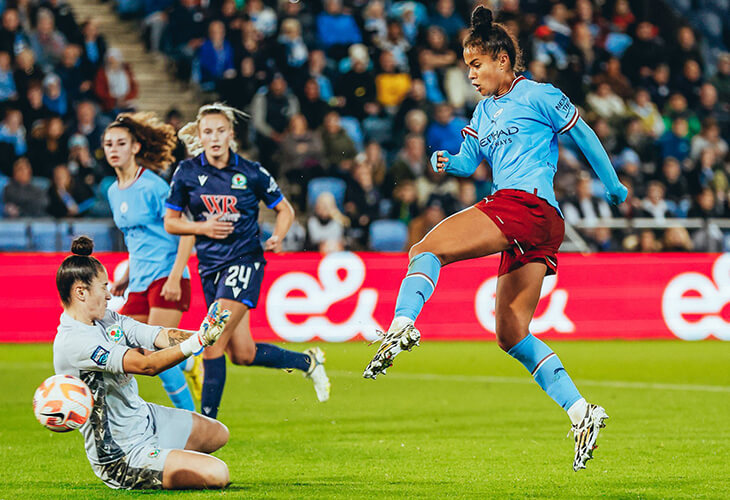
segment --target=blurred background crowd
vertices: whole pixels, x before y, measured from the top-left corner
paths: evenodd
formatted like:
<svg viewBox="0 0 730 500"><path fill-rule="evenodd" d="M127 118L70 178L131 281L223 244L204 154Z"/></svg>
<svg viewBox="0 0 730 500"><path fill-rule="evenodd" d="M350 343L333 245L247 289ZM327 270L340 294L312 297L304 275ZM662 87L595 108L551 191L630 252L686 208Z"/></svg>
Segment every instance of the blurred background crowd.
<svg viewBox="0 0 730 500"><path fill-rule="evenodd" d="M180 80L198 87L204 100L220 99L253 115L237 129L244 156L260 161L278 180L300 215L286 241L287 250L403 249L419 240L440 220L491 193L489 165L482 164L471 179L433 174L428 161L433 150L459 151L462 130L480 97L468 81L460 46L474 2L470 0L401 1L365 0L282 1L266 0L117 0L119 16L135 20L151 57L159 57ZM688 231L680 220L730 217L730 53L730 1L726 0L504 0L483 1L521 42L526 77L557 86L573 101L600 138L630 195L620 207L611 207L602 199L602 186L570 138L560 136L560 160L554 187L567 223L578 228L588 248L598 251L722 251L728 248L722 225L706 224ZM133 67L125 64L120 51L108 45L93 19L78 21L63 0L3 0L0 36L0 163L3 217L109 217L104 193L114 175L102 157L101 132L119 111L134 109L137 92ZM653 219L662 229L618 228L605 220ZM188 119L172 108L164 119L178 128Z"/></svg>

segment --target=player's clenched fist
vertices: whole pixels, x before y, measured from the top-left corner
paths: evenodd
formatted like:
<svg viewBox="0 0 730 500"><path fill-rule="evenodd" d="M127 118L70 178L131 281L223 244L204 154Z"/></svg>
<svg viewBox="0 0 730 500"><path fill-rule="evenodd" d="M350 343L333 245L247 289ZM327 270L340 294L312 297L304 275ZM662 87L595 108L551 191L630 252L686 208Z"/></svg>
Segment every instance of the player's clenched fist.
<svg viewBox="0 0 730 500"><path fill-rule="evenodd" d="M440 173L445 171L448 166L449 158L448 152L444 151L435 151L431 157L431 165L434 171Z"/></svg>

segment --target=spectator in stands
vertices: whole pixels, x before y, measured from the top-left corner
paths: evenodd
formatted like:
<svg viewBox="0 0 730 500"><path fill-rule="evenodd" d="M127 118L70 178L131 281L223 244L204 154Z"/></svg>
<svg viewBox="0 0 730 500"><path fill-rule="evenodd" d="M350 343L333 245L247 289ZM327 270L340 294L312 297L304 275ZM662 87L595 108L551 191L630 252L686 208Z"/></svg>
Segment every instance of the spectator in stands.
<svg viewBox="0 0 730 500"><path fill-rule="evenodd" d="M532 42L532 52L535 59L543 63L546 67L555 69L560 71L565 70L568 66L568 58L564 47L555 40L556 35L548 25L541 25L535 30Z"/></svg>
<svg viewBox="0 0 730 500"><path fill-rule="evenodd" d="M468 71L462 59L458 60L456 65L446 70L443 80L443 86L447 101L456 110L458 114L462 114L471 112L482 97L476 90L468 78ZM537 76L533 74L532 79L539 81ZM415 80L413 81L412 88L415 84Z"/></svg>
<svg viewBox="0 0 730 500"><path fill-rule="evenodd" d="M402 131L405 125L406 115L411 111L415 109L421 110L429 117L432 113L435 105L427 99L426 90L425 86L422 80L418 79L414 79L407 95L400 105L397 112L394 117L394 129L397 131ZM473 86L469 85L474 93Z"/></svg>
<svg viewBox="0 0 730 500"><path fill-rule="evenodd" d="M433 103L443 103L446 99L444 92L440 75L436 70L432 63L429 51L420 51L418 54L418 65L420 70L419 79L424 83L426 94L426 99Z"/></svg>
<svg viewBox="0 0 730 500"><path fill-rule="evenodd" d="M375 185L379 187L382 186L385 176L387 168L384 151L380 144L375 142L369 142L365 147L364 153L365 155L365 159L371 167L373 178Z"/></svg>
<svg viewBox="0 0 730 500"><path fill-rule="evenodd" d="M79 182L73 178L67 166L60 163L53 170L53 181L48 191L48 196L49 202L48 209L48 213L56 218L72 217L83 215L84 211L89 208L95 200L93 191L83 182Z"/></svg>
<svg viewBox="0 0 730 500"><path fill-rule="evenodd" d="M66 0L45 0L40 2L42 7L50 10L54 18L56 27L70 43L77 43L81 37L81 33L72 9Z"/></svg>
<svg viewBox="0 0 730 500"><path fill-rule="evenodd" d="M651 74L648 78L642 80L645 87L649 90L652 100L660 110L664 109L670 95L670 89L669 85L670 81L670 67L666 64L662 63L657 65L653 70Z"/></svg>
<svg viewBox="0 0 730 500"><path fill-rule="evenodd" d="M341 213L337 207L334 196L329 192L322 192L315 201L312 214L308 217L307 224L307 238L308 242L307 246L309 250L318 250L329 242L334 242L340 245L344 248L345 243L344 239L345 233L345 229L349 223L347 217Z"/></svg>
<svg viewBox="0 0 730 500"><path fill-rule="evenodd" d="M402 221L404 224L409 224L420 212L417 201L417 193L414 180L410 179L404 179L397 185L393 187L392 196L392 203L388 214L388 218Z"/></svg>
<svg viewBox="0 0 730 500"><path fill-rule="evenodd" d="M33 126L39 121L49 117L53 114L45 105L43 101L43 90L40 82L34 82L27 90L25 99L21 101L21 111L23 115L23 122L26 132L32 130Z"/></svg>
<svg viewBox="0 0 730 500"><path fill-rule="evenodd" d="M423 174L416 179L416 188L418 197L418 201L421 206L425 206L430 198L434 196L438 196L442 208L446 215L450 215L457 211L459 188L459 182L456 177L441 174L436 172L431 168L426 168Z"/></svg>
<svg viewBox="0 0 730 500"><path fill-rule="evenodd" d="M52 113L63 117L67 115L69 111L69 102L62 85L60 77L54 73L48 73L45 77L42 84L43 88L43 102L45 107L49 109Z"/></svg>
<svg viewBox="0 0 730 500"><path fill-rule="evenodd" d="M676 39L669 52L671 55L669 62L672 74L676 75L681 73L687 61L692 60L697 62L701 65L705 64L694 32L690 26L681 26L677 32Z"/></svg>
<svg viewBox="0 0 730 500"><path fill-rule="evenodd" d="M205 29L207 22L204 10L196 0L180 0L174 7L170 14L170 19L166 31L166 51L176 63L178 79L187 80L190 78L192 61L199 47L204 43Z"/></svg>
<svg viewBox="0 0 730 500"><path fill-rule="evenodd" d="M445 33L447 37L452 38L456 36L466 25L462 17L456 12L453 0L437 0L434 13L430 19L430 24L441 28Z"/></svg>
<svg viewBox="0 0 730 500"><path fill-rule="evenodd" d="M586 242L593 251L606 252L615 252L620 250L620 247L615 240L613 235L611 229L603 226L599 226L586 233Z"/></svg>
<svg viewBox="0 0 730 500"><path fill-rule="evenodd" d="M76 181L82 182L88 186L93 186L102 177L96 178L99 173L97 160L91 154L89 150L89 145L85 136L77 133L73 135L69 138L68 145L69 153L67 165L70 173Z"/></svg>
<svg viewBox="0 0 730 500"><path fill-rule="evenodd" d="M29 161L24 156L15 161L13 168L13 175L3 191L3 199L5 216L14 218L17 217L39 217L45 215L48 204L48 199L45 191L38 187L32 184L33 172Z"/></svg>
<svg viewBox="0 0 730 500"><path fill-rule="evenodd" d="M212 21L208 27L208 36L200 48L198 55L200 67L200 83L205 88L214 88L215 82L234 72L233 51L230 44L225 38L226 34L224 24L220 21Z"/></svg>
<svg viewBox="0 0 730 500"><path fill-rule="evenodd" d="M343 116L352 116L360 120L365 116L364 107L366 103L374 101L376 97L376 86L374 73L369 69L370 61L367 49L363 44L356 44L349 47L349 56L351 63L351 69L341 76L336 88L339 104Z"/></svg>
<svg viewBox="0 0 730 500"><path fill-rule="evenodd" d="M394 143L393 123L392 116L385 112L378 102L371 102L365 104L365 111L366 115L362 121L362 129L365 142L375 141L381 144L388 149L392 147Z"/></svg>
<svg viewBox="0 0 730 500"><path fill-rule="evenodd" d="M419 109L413 109L406 114L405 124L404 128L399 136L398 144L401 144L404 137L410 134L425 136L428 123L428 117L425 112Z"/></svg>
<svg viewBox="0 0 730 500"><path fill-rule="evenodd" d="M350 234L359 244L363 249L367 247L368 237L368 230L371 222L379 217L379 209L382 196L379 190L375 185L373 175L373 168L366 159L365 155L359 155L352 172L353 182L348 184L345 199L344 212L349 217L351 230Z"/></svg>
<svg viewBox="0 0 730 500"><path fill-rule="evenodd" d="M85 74L81 66L81 48L77 45L68 45L64 50L62 55L60 64L56 67L55 72L60 78L67 97L69 108L74 103L84 97L88 97L92 87L92 79Z"/></svg>
<svg viewBox="0 0 730 500"><path fill-rule="evenodd" d="M694 245L687 229L682 226L670 226L665 230L662 243L663 251L670 252L688 252L693 250Z"/></svg>
<svg viewBox="0 0 730 500"><path fill-rule="evenodd" d="M387 26L384 3L380 0L375 0L367 3L363 10L363 25L364 29L363 36L366 45L373 46L376 39L384 39L387 34Z"/></svg>
<svg viewBox="0 0 730 500"><path fill-rule="evenodd" d="M667 157L671 156L682 162L689 156L690 148L688 123L685 118L679 117L672 121L671 129L666 131L657 141L659 149L660 157L662 161Z"/></svg>
<svg viewBox="0 0 730 500"><path fill-rule="evenodd" d="M115 48L111 48L106 52L104 65L98 69L94 82L94 92L100 101L103 110L113 116L121 112L134 109L134 100L138 94L138 87L131 66L124 62L121 51Z"/></svg>
<svg viewBox="0 0 730 500"><path fill-rule="evenodd" d="M726 156L728 152L728 144L720 135L720 129L716 119L711 116L704 119L700 133L694 136L690 142L690 152L689 156L693 160L699 159L702 152L706 149L712 149L719 159Z"/></svg>
<svg viewBox="0 0 730 500"><path fill-rule="evenodd" d="M586 102L590 109L600 117L610 122L614 122L623 118L627 112L625 104L621 97L614 93L609 84L604 82L597 85L595 92L592 92L587 95Z"/></svg>
<svg viewBox="0 0 730 500"><path fill-rule="evenodd" d="M107 46L105 38L98 31L98 22L94 19L87 19L82 25L82 45L83 51L82 62L82 66L86 79L91 80L94 78L98 69L102 64L106 54Z"/></svg>
<svg viewBox="0 0 730 500"><path fill-rule="evenodd" d="M682 68L681 73L677 75L672 85L672 88L682 94L686 98L689 108L694 108L698 104L700 89L703 83L701 69L698 62L692 59L687 60Z"/></svg>
<svg viewBox="0 0 730 500"><path fill-rule="evenodd" d="M317 16L317 28L318 40L320 44L325 50L328 56L338 60L342 58L345 54L345 50L349 45L362 42L362 35L354 17L350 14L344 13L341 0L325 0L324 5L324 11Z"/></svg>
<svg viewBox="0 0 730 500"><path fill-rule="evenodd" d="M645 229L640 232L637 251L643 253L652 253L662 251L661 242L657 240L656 233L651 229Z"/></svg>
<svg viewBox="0 0 730 500"><path fill-rule="evenodd" d="M301 27L302 38L307 47L314 47L316 44L316 21L311 11L310 4L303 2L288 2L279 2L279 20L281 24L287 19L294 19L298 21Z"/></svg>
<svg viewBox="0 0 730 500"><path fill-rule="evenodd" d="M39 65L46 71L51 70L54 66L60 62L62 53L67 44L67 41L63 34L56 30L54 17L52 12L46 8L42 8L38 10L36 20L36 29L29 37L31 46L35 54Z"/></svg>
<svg viewBox="0 0 730 500"><path fill-rule="evenodd" d="M35 55L31 49L23 49L20 53L16 54L16 68L14 72L14 79L17 91L19 95L25 95L31 85L35 83L39 84L42 82L44 74L40 67L35 62Z"/></svg>
<svg viewBox="0 0 730 500"><path fill-rule="evenodd" d="M53 116L39 123L31 132L31 137L29 141L28 157L37 175L51 179L52 177L53 168L59 164L65 164L69 155L67 139L65 137L65 128L64 123L60 116Z"/></svg>
<svg viewBox="0 0 730 500"><path fill-rule="evenodd" d="M710 187L704 187L696 196L687 216L690 218L702 218L704 219L722 217L723 213L722 209L718 206L714 190Z"/></svg>
<svg viewBox="0 0 730 500"><path fill-rule="evenodd" d="M321 98L319 84L315 78L309 78L304 85L302 98L300 100L300 109L301 113L306 119L310 129L316 130L322 125L325 116L331 109L330 105Z"/></svg>
<svg viewBox="0 0 730 500"><path fill-rule="evenodd" d="M174 0L146 0L144 3L144 16L142 20L143 34L146 43L146 47L152 52L159 52L161 48L161 43L165 28L168 22L168 16L166 11L173 5Z"/></svg>
<svg viewBox="0 0 730 500"><path fill-rule="evenodd" d="M717 73L708 81L716 88L718 95L718 101L725 104L726 111L729 105L730 107L730 53L725 52L718 56L717 65Z"/></svg>
<svg viewBox="0 0 730 500"><path fill-rule="evenodd" d="M3 10L0 33L0 50L11 54L16 55L25 49L30 48L30 43L26 33L20 25L20 23L17 9L10 7Z"/></svg>
<svg viewBox="0 0 730 500"><path fill-rule="evenodd" d="M425 139L419 135L411 134L405 137L404 144L386 175L383 187L385 196L391 197L393 189L396 185L405 180L414 180L422 176L427 169L431 170L426 152Z"/></svg>
<svg viewBox="0 0 730 500"><path fill-rule="evenodd" d="M279 148L278 157L280 165L280 176L285 176L292 185L298 184L299 192L302 196L306 191L306 186L313 177L324 175L324 147L319 131L309 129L306 119L302 114L296 114L291 118L290 123Z"/></svg>
<svg viewBox="0 0 730 500"><path fill-rule="evenodd" d="M276 177L278 173L278 166L273 163L272 157L281 142L292 117L299 112L299 103L297 98L289 89L286 81L281 73L275 73L269 85L254 96L251 107L254 128L257 134L257 140L262 162L267 169Z"/></svg>
<svg viewBox="0 0 730 500"><path fill-rule="evenodd" d="M262 0L248 0L245 4L245 11L251 21L253 22L256 29L264 38L269 38L275 34L277 27L277 16L275 10L264 4Z"/></svg>
<svg viewBox="0 0 730 500"><path fill-rule="evenodd" d="M402 25L398 19L390 18L387 23L387 30L385 39L376 38L375 43L376 47L382 51L388 51L392 53L396 64L400 69L405 71L409 70L408 55L411 48L411 44L407 39L404 33Z"/></svg>
<svg viewBox="0 0 730 500"><path fill-rule="evenodd" d="M706 83L701 86L699 96L699 102L695 110L699 120L703 121L709 118L716 120L720 134L728 140L730 140L730 103L720 103L718 99L718 94L716 88L710 83Z"/></svg>
<svg viewBox="0 0 730 500"><path fill-rule="evenodd" d="M444 208L442 200L439 196L434 195L428 199L423 212L418 216L412 219L408 225L408 241L405 248L410 248L418 242L432 229L448 215Z"/></svg>
<svg viewBox="0 0 730 500"><path fill-rule="evenodd" d="M631 83L622 72L620 59L616 57L610 57L605 64L604 71L596 75L593 79L594 86L603 83L607 83L615 94L624 99L629 99L635 93Z"/></svg>
<svg viewBox="0 0 730 500"><path fill-rule="evenodd" d="M303 83L307 76L307 68L309 57L308 49L304 42L302 35L302 28L300 23L297 19L289 18L283 21L281 25L279 37L276 39L279 45L278 50L278 66L285 75L289 82L298 87Z"/></svg>
<svg viewBox="0 0 730 500"><path fill-rule="evenodd" d="M659 181L650 181L648 185L647 194L646 198L642 202L641 207L647 214L658 222L662 222L668 217L672 216L669 206L665 198L665 186Z"/></svg>
<svg viewBox="0 0 730 500"><path fill-rule="evenodd" d="M428 28L426 35L426 47L420 50L425 53L431 66L438 71L441 78L447 68L454 66L457 60L457 54L453 49L449 47L449 41L444 30L436 26L432 26Z"/></svg>
<svg viewBox="0 0 730 500"><path fill-rule="evenodd" d="M586 22L578 22L573 27L570 45L566 48L566 53L568 65L559 78L560 88L575 102L583 102L585 98L584 85L599 71L600 65L608 59L609 55L606 51L595 43L595 36ZM547 75L542 73L546 65L536 58L530 65L531 79L538 81L547 81ZM537 70L534 65L537 61L540 65Z"/></svg>
<svg viewBox="0 0 730 500"><path fill-rule="evenodd" d="M257 78L254 60L251 56L247 56L241 59L238 70L235 74L227 73L223 74L223 79L219 80L217 84L217 90L220 94L223 101L235 108L241 110L247 110L258 90L264 83Z"/></svg>
<svg viewBox="0 0 730 500"><path fill-rule="evenodd" d="M648 21L641 21L636 27L634 39L633 43L624 53L622 57L622 66L627 77L636 84L646 78L650 78L658 66L666 62L666 51L662 40L658 36L658 29Z"/></svg>
<svg viewBox="0 0 730 500"><path fill-rule="evenodd" d="M391 52L387 51L382 51L379 58L380 71L375 77L375 83L377 99L386 109L395 111L407 94L411 85L411 78L409 74L398 70L395 58Z"/></svg>
<svg viewBox="0 0 730 500"><path fill-rule="evenodd" d="M10 100L16 100L18 96L13 76L13 72L11 64L11 58L9 53L4 51L0 51L0 102L4 102Z"/></svg>
<svg viewBox="0 0 730 500"><path fill-rule="evenodd" d="M690 137L695 135L699 132L701 125L699 120L692 110L688 109L686 97L679 93L672 93L669 98L666 106L662 113L665 124L665 130L670 129L673 121L677 118L684 118L687 122Z"/></svg>
<svg viewBox="0 0 730 500"><path fill-rule="evenodd" d="M436 106L434 116L434 120L429 126L426 133L426 138L429 154L434 151L439 150L445 150L452 154L458 154L463 139L460 131L469 123L462 118L454 116L453 110L449 104L444 103Z"/></svg>
<svg viewBox="0 0 730 500"><path fill-rule="evenodd" d="M567 199L560 205L567 223L573 225L580 223L587 225L595 225L599 219L607 218L611 218L611 209L604 199L593 195L592 190L592 180L590 176L587 172L581 172L576 188L575 196Z"/></svg>
<svg viewBox="0 0 730 500"><path fill-rule="evenodd" d="M649 93L646 89L640 88L637 89L633 99L629 102L629 112L639 119L644 132L654 138L661 136L665 131L663 119L655 104L651 101L651 97Z"/></svg>
<svg viewBox="0 0 730 500"><path fill-rule="evenodd" d="M357 153L356 147L353 141L341 126L340 115L335 111L331 111L325 116L321 132L324 148L325 159L331 171L341 168L347 171Z"/></svg>
<svg viewBox="0 0 730 500"><path fill-rule="evenodd" d="M16 157L25 155L27 151L26 136L26 130L23 124L23 117L20 111L16 109L11 108L6 110L4 118L0 127L0 142L8 143L12 145Z"/></svg>
<svg viewBox="0 0 730 500"><path fill-rule="evenodd" d="M645 177L642 171L639 155L633 150L629 148L626 148L618 154L614 155L613 163L616 169L621 172L624 176L629 177L633 183L634 189L638 195L642 195L645 190Z"/></svg>
<svg viewBox="0 0 730 500"><path fill-rule="evenodd" d="M309 54L309 61L308 66L309 78L315 79L318 85L321 99L328 103L334 98L334 92L330 77L326 75L327 65L327 60L324 51L320 50L312 50Z"/></svg>
<svg viewBox="0 0 730 500"><path fill-rule="evenodd" d="M677 214L682 214L682 202L687 199L689 193L689 184L686 177L682 175L681 165L677 159L672 157L666 157L663 162L660 177L660 179L666 190L666 198L674 203L680 210Z"/></svg>

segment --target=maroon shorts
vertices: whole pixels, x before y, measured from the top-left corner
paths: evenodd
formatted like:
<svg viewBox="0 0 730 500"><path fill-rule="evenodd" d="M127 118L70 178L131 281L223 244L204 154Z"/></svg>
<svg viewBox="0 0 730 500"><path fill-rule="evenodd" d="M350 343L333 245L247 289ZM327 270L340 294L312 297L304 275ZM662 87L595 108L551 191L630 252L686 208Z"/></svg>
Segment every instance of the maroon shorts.
<svg viewBox="0 0 730 500"><path fill-rule="evenodd" d="M556 209L547 202L533 194L518 190L507 189L498 191L474 205L493 220L511 244L510 248L502 252L498 275L500 276L513 271L530 262L544 262L547 266L547 275L555 274L557 269L557 253L564 236L564 221Z"/></svg>
<svg viewBox="0 0 730 500"><path fill-rule="evenodd" d="M177 301L168 301L160 294L168 277L163 277L151 283L147 290L143 292L130 292L126 302L118 313L125 315L149 315L150 308L174 309L184 312L189 310L191 299L191 286L190 279L186 278L181 279L181 298Z"/></svg>

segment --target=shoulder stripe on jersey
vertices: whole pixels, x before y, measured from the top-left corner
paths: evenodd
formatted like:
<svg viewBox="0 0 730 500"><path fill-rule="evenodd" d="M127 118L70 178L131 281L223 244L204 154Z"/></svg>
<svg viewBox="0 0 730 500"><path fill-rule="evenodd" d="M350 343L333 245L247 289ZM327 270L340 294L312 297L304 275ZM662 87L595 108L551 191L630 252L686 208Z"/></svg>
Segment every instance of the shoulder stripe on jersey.
<svg viewBox="0 0 730 500"><path fill-rule="evenodd" d="M502 94L498 96L494 96L495 100L500 98L506 95L513 90L513 89L517 83L521 81L527 79L523 76L518 76L512 83L510 87L507 91Z"/></svg>
<svg viewBox="0 0 730 500"><path fill-rule="evenodd" d="M566 132L572 128L577 122L579 117L579 113L576 107L574 114L569 122L562 128L557 133L562 134Z"/></svg>
<svg viewBox="0 0 730 500"><path fill-rule="evenodd" d="M171 203L167 202L165 202L165 207L168 208L178 211L182 212L184 208L180 207L179 207Z"/></svg>
<svg viewBox="0 0 730 500"><path fill-rule="evenodd" d="M284 198L283 194L281 194L274 202L266 206L270 209L273 208L279 204Z"/></svg>
<svg viewBox="0 0 730 500"><path fill-rule="evenodd" d="M476 131L472 128L468 126L466 126L461 130L461 134L464 139L468 135L478 139L478 135Z"/></svg>

